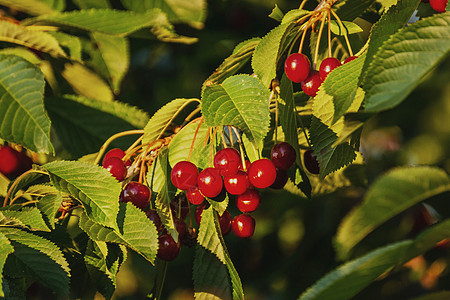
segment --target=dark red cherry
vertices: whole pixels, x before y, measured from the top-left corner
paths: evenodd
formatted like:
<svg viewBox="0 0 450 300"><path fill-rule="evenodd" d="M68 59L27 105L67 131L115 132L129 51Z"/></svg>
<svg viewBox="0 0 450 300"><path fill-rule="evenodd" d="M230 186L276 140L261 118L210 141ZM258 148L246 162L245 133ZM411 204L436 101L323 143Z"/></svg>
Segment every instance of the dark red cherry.
<svg viewBox="0 0 450 300"><path fill-rule="evenodd" d="M441 13L445 13L446 11L446 7L448 3L448 0L429 0L429 2L432 8L437 12Z"/></svg>
<svg viewBox="0 0 450 300"><path fill-rule="evenodd" d="M320 171L319 164L314 153L312 149L309 149L304 152L304 163L306 168L310 173L315 174L319 174Z"/></svg>
<svg viewBox="0 0 450 300"><path fill-rule="evenodd" d="M6 146L0 146L0 173L10 178L19 176L19 175L28 170L32 168L32 162L31 158L26 155L25 153L17 151L9 146L5 145Z"/></svg>
<svg viewBox="0 0 450 300"><path fill-rule="evenodd" d="M170 234L164 234L158 237L158 242L159 246L158 248L157 257L163 260L167 261L171 261L175 259L179 254L180 250L181 247L179 243L176 243Z"/></svg>
<svg viewBox="0 0 450 300"><path fill-rule="evenodd" d="M103 167L111 173L113 177L115 177L119 182L124 180L127 174L127 169L124 163L121 158L115 157L111 157L104 161L103 162Z"/></svg>
<svg viewBox="0 0 450 300"><path fill-rule="evenodd" d="M347 57L344 61L344 65L345 64L357 58L357 56L351 56Z"/></svg>
<svg viewBox="0 0 450 300"><path fill-rule="evenodd" d="M232 223L232 230L235 235L240 238L247 238L251 237L254 233L255 227L255 220L250 215L246 214L242 214L233 218Z"/></svg>
<svg viewBox="0 0 450 300"><path fill-rule="evenodd" d="M291 81L298 83L304 81L307 77L310 71L311 64L307 56L303 54L299 53L293 53L286 59L284 67L286 75Z"/></svg>
<svg viewBox="0 0 450 300"><path fill-rule="evenodd" d="M221 192L223 187L223 183L222 178L218 169L212 168L207 168L200 172L198 177L197 184L199 189L204 196L211 198L218 196Z"/></svg>
<svg viewBox="0 0 450 300"><path fill-rule="evenodd" d="M220 175L225 176L229 176L234 175L238 172L241 161L240 154L236 149L232 148L226 148L217 152L214 157L214 167L220 171Z"/></svg>
<svg viewBox="0 0 450 300"><path fill-rule="evenodd" d="M104 155L103 162L110 158L111 157L117 157L121 159L125 156L125 152L119 148L114 148L110 150ZM125 162L125 166L129 167L131 164L131 160L129 159Z"/></svg>
<svg viewBox="0 0 450 300"><path fill-rule="evenodd" d="M325 81L325 79L331 71L340 66L341 66L341 62L336 58L332 57L328 57L322 61L320 65L319 70L320 79L323 81Z"/></svg>
<svg viewBox="0 0 450 300"><path fill-rule="evenodd" d="M135 206L141 209L143 209L149 204L149 200L151 195L151 192L149 188L143 184L135 181L130 181L124 188L121 194L121 201L126 203L127 202L131 202Z"/></svg>
<svg viewBox="0 0 450 300"><path fill-rule="evenodd" d="M223 214L221 216L219 215L218 219L222 235L224 236L228 234L231 230L231 227L232 219L230 214L226 209Z"/></svg>
<svg viewBox="0 0 450 300"><path fill-rule="evenodd" d="M244 213L248 212L252 212L256 210L258 207L260 203L260 194L258 190L252 189L248 189L246 192L236 197L236 204L239 210Z"/></svg>
<svg viewBox="0 0 450 300"><path fill-rule="evenodd" d="M295 150L289 143L285 142L280 142L273 146L272 150L271 151L271 159L275 166L276 167L280 169L287 170L293 165L296 159L296 152Z"/></svg>
<svg viewBox="0 0 450 300"><path fill-rule="evenodd" d="M224 182L225 188L228 192L229 193L233 195L239 195L245 192L249 186L249 181L247 173L243 171L237 171L239 172L235 175L231 176L225 176L224 178Z"/></svg>
<svg viewBox="0 0 450 300"><path fill-rule="evenodd" d="M309 75L305 80L301 82L301 87L304 92L311 97L315 97L323 81L320 79L319 72L313 70L312 69Z"/></svg>
<svg viewBox="0 0 450 300"><path fill-rule="evenodd" d="M203 211L206 206L206 203L204 203L200 205L195 208L194 216L196 221L198 225L200 225L201 217L201 215Z"/></svg>
<svg viewBox="0 0 450 300"><path fill-rule="evenodd" d="M174 216L178 217L183 220L186 219L186 218L189 213L189 201L188 201L186 196L184 193L180 193L173 198L170 203L170 207Z"/></svg>
<svg viewBox="0 0 450 300"><path fill-rule="evenodd" d="M187 190L190 188L197 186L197 178L199 173L197 167L192 163L188 161L181 161L176 163L172 170L171 175L171 180L175 187L182 190Z"/></svg>
<svg viewBox="0 0 450 300"><path fill-rule="evenodd" d="M268 187L273 184L276 178L276 169L272 161L268 159L260 159L253 162L250 166L248 170L248 175L250 183L255 187L263 189Z"/></svg>
<svg viewBox="0 0 450 300"><path fill-rule="evenodd" d="M270 187L270 188L275 189L282 189L286 184L288 180L288 174L287 170L283 170L278 168L276 168L276 178L274 182Z"/></svg>
<svg viewBox="0 0 450 300"><path fill-rule="evenodd" d="M156 210L152 209L150 209L145 212L145 213L148 219L152 221L155 225L158 232L159 233L163 230L163 226L160 218Z"/></svg>
<svg viewBox="0 0 450 300"><path fill-rule="evenodd" d="M204 196L203 196L198 188L199 187L195 187L188 189L186 192L186 196L190 203L197 205L201 204L204 200Z"/></svg>
<svg viewBox="0 0 450 300"><path fill-rule="evenodd" d="M179 237L180 240L183 239L187 232L187 226L184 220L182 220L176 217L173 218L175 227L176 231L177 230Z"/></svg>

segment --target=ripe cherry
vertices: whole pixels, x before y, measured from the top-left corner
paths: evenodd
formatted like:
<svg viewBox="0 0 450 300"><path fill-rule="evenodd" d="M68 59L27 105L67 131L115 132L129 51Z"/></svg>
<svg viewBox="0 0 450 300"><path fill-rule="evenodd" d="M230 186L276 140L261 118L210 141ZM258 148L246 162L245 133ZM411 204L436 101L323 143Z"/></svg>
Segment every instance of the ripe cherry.
<svg viewBox="0 0 450 300"><path fill-rule="evenodd" d="M159 245L157 254L158 258L159 258L166 261L171 261L175 259L179 254L180 250L181 247L179 243L176 243L170 234L164 234L158 237L158 243Z"/></svg>
<svg viewBox="0 0 450 300"><path fill-rule="evenodd" d="M299 53L293 53L286 59L284 68L287 77L292 81L298 83L304 81L308 77L310 70L311 65L309 60L307 56L303 54Z"/></svg>
<svg viewBox="0 0 450 300"><path fill-rule="evenodd" d="M245 192L250 184L249 181L247 173L243 171L237 171L239 172L235 175L231 176L225 176L224 178L224 182L225 188L228 192L229 193L233 195L239 195Z"/></svg>
<svg viewBox="0 0 450 300"><path fill-rule="evenodd" d="M232 148L226 148L217 152L214 157L214 167L220 171L220 175L225 176L229 176L234 175L238 172L241 161L240 154L236 149Z"/></svg>
<svg viewBox="0 0 450 300"><path fill-rule="evenodd" d="M6 145L7 146L0 146L0 172L4 175L8 177L16 177L26 171L32 168L32 160L25 153L17 151L14 149Z"/></svg>
<svg viewBox="0 0 450 300"><path fill-rule="evenodd" d="M125 152L119 148L114 148L110 150L104 155L103 162L110 158L111 157L117 157L121 159L125 156ZM129 159L125 162L125 166L129 167L131 164L131 160Z"/></svg>
<svg viewBox="0 0 450 300"><path fill-rule="evenodd" d="M328 57L322 61L320 65L319 70L320 79L323 81L325 81L325 79L331 71L340 66L341 66L341 62L336 58L332 57Z"/></svg>
<svg viewBox="0 0 450 300"><path fill-rule="evenodd" d="M189 213L189 203L185 194L184 193L180 193L173 198L170 203L170 207L174 216L178 217L183 220L186 219L186 218Z"/></svg>
<svg viewBox="0 0 450 300"><path fill-rule="evenodd" d="M319 174L320 171L319 164L314 153L312 149L309 149L305 151L304 156L304 163L306 168L310 173L315 174Z"/></svg>
<svg viewBox="0 0 450 300"><path fill-rule="evenodd" d="M432 8L437 12L441 13L445 13L446 11L446 7L448 3L448 0L430 0L429 2Z"/></svg>
<svg viewBox="0 0 450 300"><path fill-rule="evenodd" d="M186 192L186 196L190 203L197 205L201 204L204 200L204 196L203 196L198 188L199 187L195 187L188 189Z"/></svg>
<svg viewBox="0 0 450 300"><path fill-rule="evenodd" d="M311 97L315 97L323 81L320 79L319 72L313 70L312 69L309 75L305 80L301 82L301 87L304 92Z"/></svg>
<svg viewBox="0 0 450 300"><path fill-rule="evenodd" d="M258 190L252 189L248 189L246 192L236 197L236 204L239 210L244 213L248 212L252 212L256 210L258 207L260 203L260 194Z"/></svg>
<svg viewBox="0 0 450 300"><path fill-rule="evenodd" d="M181 161L176 163L172 170L171 175L171 180L175 187L182 190L187 190L197 185L197 178L199 173L197 167L192 163L188 161Z"/></svg>
<svg viewBox="0 0 450 300"><path fill-rule="evenodd" d="M282 189L286 184L288 180L288 174L287 170L283 170L278 168L276 168L276 178L274 182L270 187L270 188L275 189Z"/></svg>
<svg viewBox="0 0 450 300"><path fill-rule="evenodd" d="M223 183L222 178L218 169L212 168L207 168L200 172L197 182L198 187L203 195L207 197L212 198L218 196L221 192L223 187Z"/></svg>
<svg viewBox="0 0 450 300"><path fill-rule="evenodd" d="M179 237L180 240L183 239L187 232L187 226L184 220L182 220L176 217L173 218L173 219L175 227L176 231L177 230Z"/></svg>
<svg viewBox="0 0 450 300"><path fill-rule="evenodd" d="M233 218L232 223L232 230L235 235L240 238L247 238L251 237L254 233L255 227L255 220L250 215L246 214L242 214Z"/></svg>
<svg viewBox="0 0 450 300"><path fill-rule="evenodd" d="M145 212L145 213L148 219L152 221L155 225L158 232L159 233L163 230L163 226L160 218L156 210L152 209L150 209Z"/></svg>
<svg viewBox="0 0 450 300"><path fill-rule="evenodd" d="M122 191L121 196L121 201L126 203L127 202L131 202L135 206L141 209L143 209L149 204L149 200L151 195L151 192L149 188L143 184L135 181L131 181L126 185Z"/></svg>
<svg viewBox="0 0 450 300"><path fill-rule="evenodd" d="M347 57L344 61L344 65L345 64L357 58L357 56L351 56Z"/></svg>
<svg viewBox="0 0 450 300"><path fill-rule="evenodd" d="M124 180L127 174L127 169L124 163L121 158L115 157L111 157L104 161L103 162L103 167L111 173L113 177L115 177L119 182Z"/></svg>
<svg viewBox="0 0 450 300"><path fill-rule="evenodd" d="M273 184L276 178L276 169L272 161L268 159L260 159L253 162L250 166L248 170L248 175L250 183L255 187L263 189L268 187Z"/></svg>
<svg viewBox="0 0 450 300"><path fill-rule="evenodd" d="M203 211L206 206L206 203L204 203L196 207L194 214L195 219L198 225L200 225L201 217L201 215Z"/></svg>
<svg viewBox="0 0 450 300"><path fill-rule="evenodd" d="M223 214L221 216L219 215L218 219L222 235L224 236L230 233L232 220L230 213L226 210L225 210Z"/></svg>
<svg viewBox="0 0 450 300"><path fill-rule="evenodd" d="M296 159L296 154L295 150L289 143L285 142L280 142L273 146L272 150L271 151L271 159L275 166L276 167L280 169L287 170L293 165Z"/></svg>

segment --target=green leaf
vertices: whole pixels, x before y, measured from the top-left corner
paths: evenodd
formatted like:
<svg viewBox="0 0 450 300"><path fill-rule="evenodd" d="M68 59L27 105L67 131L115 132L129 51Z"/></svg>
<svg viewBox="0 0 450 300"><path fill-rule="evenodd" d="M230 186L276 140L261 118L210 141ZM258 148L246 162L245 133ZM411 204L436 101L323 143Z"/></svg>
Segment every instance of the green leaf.
<svg viewBox="0 0 450 300"><path fill-rule="evenodd" d="M333 34L343 36L345 32L347 35L357 33L363 31L361 27L356 24L352 22L346 21L342 21L342 27L337 21L333 20L330 23L331 30Z"/></svg>
<svg viewBox="0 0 450 300"><path fill-rule="evenodd" d="M431 17L414 23L399 31L388 39L378 51L368 69L364 84L364 90L366 91L365 106L366 111L379 111L389 109L401 103L414 88L420 83L421 79L449 54L450 50L450 31L448 30L450 22L450 13L444 13L435 15Z"/></svg>
<svg viewBox="0 0 450 300"><path fill-rule="evenodd" d="M3 274L3 268L5 264L7 258L9 254L13 252L13 247L12 247L10 242L3 233L0 232L0 297L4 297L5 295L3 289L2 278L3 280L2 272Z"/></svg>
<svg viewBox="0 0 450 300"><path fill-rule="evenodd" d="M31 230L44 231L48 232L50 231L43 219L41 213L37 208L33 207L24 207L21 211L7 210L2 210L1 212L4 216L18 220L27 227Z"/></svg>
<svg viewBox="0 0 450 300"><path fill-rule="evenodd" d="M80 61L82 60L81 55L81 43L80 39L76 36L68 34L58 31L49 31L48 34L49 34L55 38L61 47L65 48L67 53L68 53L70 58L73 60Z"/></svg>
<svg viewBox="0 0 450 300"><path fill-rule="evenodd" d="M70 85L77 94L84 96L88 98L95 99L106 102L109 102L113 100L113 94L107 83L97 74L82 64L77 62L73 62L71 63L66 63L64 66L64 70L60 73L64 78Z"/></svg>
<svg viewBox="0 0 450 300"><path fill-rule="evenodd" d="M301 9L295 9L288 11L284 16L281 22L283 24L292 23L298 21L300 18L305 16L311 13L310 11Z"/></svg>
<svg viewBox="0 0 450 300"><path fill-rule="evenodd" d="M53 153L53 147L50 141L50 121L44 110L43 100L44 86L45 84L42 72L38 68L22 58L15 56L2 56L0 58L0 96L2 100L0 103L0 114L2 117L0 121L0 137L8 141L20 144L36 152L47 153Z"/></svg>
<svg viewBox="0 0 450 300"><path fill-rule="evenodd" d="M40 280L44 284L48 286L52 289L61 294L68 294L69 290L69 283L70 271L69 266L60 249L53 243L41 237L19 229L0 227L0 232L2 233L11 241L14 248L14 255L28 267L31 271L33 276Z"/></svg>
<svg viewBox="0 0 450 300"><path fill-rule="evenodd" d="M160 1L148 0L137 1L129 0L121 0L121 3L128 9L138 12L142 12L157 8L167 15L170 22L177 23L186 23L198 29L203 28L203 23L206 18L206 0L200 0L187 1L183 0L158 0Z"/></svg>
<svg viewBox="0 0 450 300"><path fill-rule="evenodd" d="M221 217L227 208L229 203L229 197L228 193L226 193L225 198L221 201L216 201L209 198L205 198L208 202Z"/></svg>
<svg viewBox="0 0 450 300"><path fill-rule="evenodd" d="M367 193L363 202L346 216L339 227L335 240L335 246L337 251L338 257L342 259L348 257L350 251L355 245L376 228L383 223L412 206L430 197L450 190L450 177L442 170L426 166L422 167L403 167L397 168L382 176L372 185Z"/></svg>
<svg viewBox="0 0 450 300"><path fill-rule="evenodd" d="M270 122L269 111L269 93L267 89L258 79L247 75L236 75L226 79L222 84L216 84L206 87L203 92L202 99L202 113L208 126L215 126L232 125L242 130L247 136L251 142L257 142L263 140L268 131Z"/></svg>
<svg viewBox="0 0 450 300"><path fill-rule="evenodd" d="M180 98L182 99L175 99L168 103L157 111L150 119L144 129L143 144L147 144L152 142L160 138L168 127L177 114L183 110L187 105L193 102L199 102L199 100L194 98L188 99Z"/></svg>
<svg viewBox="0 0 450 300"><path fill-rule="evenodd" d="M98 32L93 32L92 35L97 47L96 51L92 51L91 54L93 57L93 63L97 66L101 66L98 69L103 76L108 79L113 89L115 94L119 93L122 80L128 70L129 64L129 46L128 39L123 37L110 35Z"/></svg>
<svg viewBox="0 0 450 300"><path fill-rule="evenodd" d="M339 0L333 7L341 20L352 21L359 16L373 4L376 0Z"/></svg>
<svg viewBox="0 0 450 300"><path fill-rule="evenodd" d="M297 127L297 114L295 109L295 105L293 93L293 89L292 82L287 77L284 73L280 85L280 95L281 99L278 100L278 107L280 124L284 134L284 138L286 142L293 146L296 152L296 159L297 165L301 165L300 153L298 146L299 145Z"/></svg>
<svg viewBox="0 0 450 300"><path fill-rule="evenodd" d="M22 175L24 176L20 178L20 181L15 180L10 182L8 186L8 190L10 190L10 197L15 197L18 192L31 184L42 177L43 177L43 174L34 172L29 172L29 173Z"/></svg>
<svg viewBox="0 0 450 300"><path fill-rule="evenodd" d="M63 199L60 193L59 192L55 194L49 194L42 197L37 204L37 208L41 211L44 217L47 224L53 229L55 229L55 217L57 213Z"/></svg>
<svg viewBox="0 0 450 300"><path fill-rule="evenodd" d="M11 55L18 56L24 59L33 64L37 65L41 63L41 59L36 56L32 51L26 48L22 47L9 47L11 48L0 49L0 55Z"/></svg>
<svg viewBox="0 0 450 300"><path fill-rule="evenodd" d="M55 12L55 9L45 1L35 0L0 0L0 5L1 5L13 8L19 11L20 11L33 15L50 14Z"/></svg>
<svg viewBox="0 0 450 300"><path fill-rule="evenodd" d="M110 4L109 4L108 0L73 0L73 1L80 9L99 8L110 8Z"/></svg>
<svg viewBox="0 0 450 300"><path fill-rule="evenodd" d="M44 15L25 20L22 24L29 25L53 25L65 27L70 27L95 32L100 32L113 35L125 36L133 32L146 27L150 27L156 25L160 25L161 19L164 16L159 9L155 9L142 13L137 13L130 11L124 11L109 9L89 9L87 10L78 10L53 14L49 15Z"/></svg>
<svg viewBox="0 0 450 300"><path fill-rule="evenodd" d="M30 30L25 26L20 25L5 21L0 21L0 41L17 44L33 49L43 52L47 53L55 57L67 57L65 53L59 44L57 40L52 35L45 32L34 30Z"/></svg>
<svg viewBox="0 0 450 300"><path fill-rule="evenodd" d="M120 244L126 246L142 255L144 258L153 263L155 259L158 247L157 233L156 228L153 222L149 220L143 211L135 207L130 203L120 203L120 210L117 216L117 222L119 229L115 231L111 229L94 222L84 213L81 215L79 225L82 230L85 231L92 240Z"/></svg>
<svg viewBox="0 0 450 300"><path fill-rule="evenodd" d="M368 68L377 52L378 52L385 41L389 39L389 37L395 33L401 28L406 25L408 21L420 2L419 0L406 0L404 1L400 1L395 5L390 7L389 9L371 29L369 45L366 54L366 59L363 68L363 75Z"/></svg>
<svg viewBox="0 0 450 300"><path fill-rule="evenodd" d="M254 72L264 85L264 86L269 87L271 82L276 76L277 67L280 44L285 33L291 24L290 23L286 23L278 26L273 29L264 37L261 40L258 44L253 54L252 61L252 67Z"/></svg>
<svg viewBox="0 0 450 300"><path fill-rule="evenodd" d="M275 6L272 11L269 15L269 17L279 22L281 22L284 16L284 14L280 8L279 8L277 4L275 4Z"/></svg>
<svg viewBox="0 0 450 300"><path fill-rule="evenodd" d="M118 229L116 221L116 217L119 209L119 205L118 201L121 189L120 185L114 177L104 168L88 163L72 161L55 161L41 166L49 172L52 183L58 190L68 193L78 200L84 205L86 212L90 219L100 224L114 229Z"/></svg>
<svg viewBox="0 0 450 300"><path fill-rule="evenodd" d="M301 295L299 300L324 299L350 299L360 291L371 283L378 277L395 266L399 266L430 249L438 242L450 236L450 218L426 230L414 240L407 240L388 245L384 247L377 249L361 257L342 265L323 277Z"/></svg>

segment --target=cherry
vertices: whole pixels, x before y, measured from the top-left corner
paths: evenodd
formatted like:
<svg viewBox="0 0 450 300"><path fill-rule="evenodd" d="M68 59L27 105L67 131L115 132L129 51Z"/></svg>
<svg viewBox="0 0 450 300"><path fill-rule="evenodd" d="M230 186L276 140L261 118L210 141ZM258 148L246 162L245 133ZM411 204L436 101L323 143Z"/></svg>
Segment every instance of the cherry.
<svg viewBox="0 0 450 300"><path fill-rule="evenodd" d="M448 3L448 0L429 0L429 2L432 8L437 12L441 13L445 13L446 11L446 7Z"/></svg>
<svg viewBox="0 0 450 300"><path fill-rule="evenodd" d="M172 170L171 175L171 180L175 187L181 190L187 190L197 185L197 178L199 173L197 167L192 163L188 161L181 161L176 163Z"/></svg>
<svg viewBox="0 0 450 300"><path fill-rule="evenodd" d="M148 219L152 221L155 225L158 232L159 233L163 230L163 226L160 218L156 210L152 209L150 209L145 212L145 213Z"/></svg>
<svg viewBox="0 0 450 300"><path fill-rule="evenodd" d="M323 81L320 79L319 72L312 70L309 75L305 80L301 82L301 87L304 92L311 97L315 97Z"/></svg>
<svg viewBox="0 0 450 300"><path fill-rule="evenodd" d="M341 66L341 62L336 58L332 57L328 57L322 61L320 65L319 70L319 72L320 78L323 82L325 79L331 71L340 66Z"/></svg>
<svg viewBox="0 0 450 300"><path fill-rule="evenodd" d="M250 215L246 214L240 214L242 215L235 216L232 221L232 230L235 235L240 238L247 238L251 237L254 233L255 227L255 220Z"/></svg>
<svg viewBox="0 0 450 300"><path fill-rule="evenodd" d="M299 83L303 81L307 78L310 71L311 64L307 56L303 54L299 53L293 53L286 59L284 67L286 75L290 80L294 82Z"/></svg>
<svg viewBox="0 0 450 300"><path fill-rule="evenodd" d="M186 193L186 196L190 203L197 205L201 204L204 200L204 196L203 196L197 186L192 188L188 189Z"/></svg>
<svg viewBox="0 0 450 300"><path fill-rule="evenodd" d="M310 173L315 174L319 174L320 171L319 164L314 154L312 149L309 149L305 151L304 156L304 163L306 168Z"/></svg>
<svg viewBox="0 0 450 300"><path fill-rule="evenodd" d="M244 165L242 164L242 160L240 161L239 170L246 172L248 169L250 165L250 161L249 160L245 160Z"/></svg>
<svg viewBox="0 0 450 300"><path fill-rule="evenodd" d="M229 213L226 209L220 217L220 214L218 219L222 235L224 236L230 233L232 220L230 213Z"/></svg>
<svg viewBox="0 0 450 300"><path fill-rule="evenodd" d="M220 171L220 175L225 176L229 176L234 175L238 172L241 161L240 154L236 149L232 148L226 148L217 152L214 157L214 167Z"/></svg>
<svg viewBox="0 0 450 300"><path fill-rule="evenodd" d="M244 213L248 212L252 212L256 210L258 207L260 203L260 194L258 190L252 189L248 189L246 192L236 197L236 204L239 210Z"/></svg>
<svg viewBox="0 0 450 300"><path fill-rule="evenodd" d="M143 184L135 181L131 181L126 185L122 191L121 196L121 201L126 203L127 202L131 202L135 206L141 209L143 209L149 204L149 200L151 195L151 192L149 188Z"/></svg>
<svg viewBox="0 0 450 300"><path fill-rule="evenodd" d="M295 150L289 143L285 142L280 142L273 146L272 150L271 151L271 159L275 166L276 167L280 169L287 170L293 165L296 159L296 154Z"/></svg>
<svg viewBox="0 0 450 300"><path fill-rule="evenodd" d="M187 232L187 227L186 223L182 220L176 217L173 218L173 219L175 227L176 231L177 230L179 237L180 240L183 239Z"/></svg>
<svg viewBox="0 0 450 300"><path fill-rule="evenodd" d="M112 175L112 176L116 178L119 182L124 180L127 174L127 169L124 163L121 158L115 157L111 157L104 161L103 162L103 168L107 169Z"/></svg>
<svg viewBox="0 0 450 300"><path fill-rule="evenodd" d="M170 203L170 207L172 211L173 214L183 220L186 219L186 218L189 213L189 203L187 197L182 193L180 193L173 198Z"/></svg>
<svg viewBox="0 0 450 300"><path fill-rule="evenodd" d="M239 172L235 175L231 176L225 176L224 178L224 182L225 188L228 192L229 193L233 195L239 195L245 192L247 189L249 185L249 181L247 173L243 171L237 171Z"/></svg>
<svg viewBox="0 0 450 300"><path fill-rule="evenodd" d="M276 168L276 178L274 182L270 187L270 188L275 189L282 189L286 184L288 180L288 174L287 170L283 170L278 168Z"/></svg>
<svg viewBox="0 0 450 300"><path fill-rule="evenodd" d="M110 158L111 157L117 157L121 159L125 156L125 152L122 150L118 148L114 148L114 149L109 150L105 155L103 159L103 162ZM125 162L125 166L129 167L131 164L131 160L129 159Z"/></svg>
<svg viewBox="0 0 450 300"><path fill-rule="evenodd" d="M16 177L26 171L32 168L32 160L27 155L22 152L17 151L14 149L6 145L7 146L0 146L0 172L4 175L8 177Z"/></svg>
<svg viewBox="0 0 450 300"><path fill-rule="evenodd" d="M345 64L357 58L357 56L351 56L347 57L344 61L344 65Z"/></svg>
<svg viewBox="0 0 450 300"><path fill-rule="evenodd" d="M254 186L261 189L269 187L275 181L276 177L276 169L272 161L268 159L260 159L253 162L250 166L248 170L248 175L250 183Z"/></svg>
<svg viewBox="0 0 450 300"><path fill-rule="evenodd" d="M206 168L198 174L198 179L197 181L198 187L203 195L207 197L212 198L217 196L221 193L223 186L223 182L218 169L212 168Z"/></svg>
<svg viewBox="0 0 450 300"><path fill-rule="evenodd" d="M159 245L157 253L157 257L163 260L167 261L171 261L175 259L179 254L180 250L181 247L179 243L176 243L170 234L164 234L158 237L158 243Z"/></svg>
<svg viewBox="0 0 450 300"><path fill-rule="evenodd" d="M194 212L194 216L196 221L198 225L200 225L201 217L201 215L203 211L206 206L206 203L202 203L204 204L197 206Z"/></svg>

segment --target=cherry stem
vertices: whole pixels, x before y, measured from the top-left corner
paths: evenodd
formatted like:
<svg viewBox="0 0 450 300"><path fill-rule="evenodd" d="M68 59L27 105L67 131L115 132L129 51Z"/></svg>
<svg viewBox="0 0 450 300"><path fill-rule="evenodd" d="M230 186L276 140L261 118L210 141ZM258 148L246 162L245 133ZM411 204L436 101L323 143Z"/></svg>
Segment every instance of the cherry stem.
<svg viewBox="0 0 450 300"><path fill-rule="evenodd" d="M11 195L11 194L14 189L23 178L29 174L34 173L42 174L45 175L49 175L48 173L43 171L32 169L23 173L18 177L16 178L14 182L8 190L3 203L3 207L6 207L8 200Z"/></svg>
<svg viewBox="0 0 450 300"><path fill-rule="evenodd" d="M247 171L246 169L246 165L245 161L244 152L243 143L240 137L239 133L235 127L232 127L234 133L236 134L240 150L240 154L241 158L242 166L245 172Z"/></svg>
<svg viewBox="0 0 450 300"><path fill-rule="evenodd" d="M195 141L198 134L198 132L202 123L204 120L203 116L201 119L200 117L199 123L194 134L194 135L191 145L188 157L188 161L192 160L191 159L191 157Z"/></svg>
<svg viewBox="0 0 450 300"><path fill-rule="evenodd" d="M155 298L153 299L160 300L161 298L162 292L166 276L168 264L169 263L163 260L160 260L161 265L159 266L163 269L159 269L156 277L155 278L155 287L156 285Z"/></svg>
<svg viewBox="0 0 450 300"><path fill-rule="evenodd" d="M94 164L98 164L101 158L105 152L107 148L111 143L114 140L121 137L130 135L139 134L144 134L144 130L128 130L130 131L126 131L115 134L106 140L104 144L102 145L98 154L94 162Z"/></svg>
<svg viewBox="0 0 450 300"><path fill-rule="evenodd" d="M305 126L297 110L296 105L294 105L294 108L297 118L299 121L302 131L304 135L309 148L313 148L312 147L307 134L305 128Z"/></svg>
<svg viewBox="0 0 450 300"><path fill-rule="evenodd" d="M300 5L299 8L299 9L303 9L304 5L306 4L307 0L303 0Z"/></svg>
<svg viewBox="0 0 450 300"><path fill-rule="evenodd" d="M314 56L313 69L316 69L316 67L318 56L319 49L321 37L322 35L324 24L326 18L326 14L325 13L321 19L321 23L317 39L316 45L315 52Z"/></svg>
<svg viewBox="0 0 450 300"><path fill-rule="evenodd" d="M309 27L309 25L307 26L303 29L303 31L299 47L299 52L297 53L302 53L303 46L307 30Z"/></svg>
<svg viewBox="0 0 450 300"><path fill-rule="evenodd" d="M143 179L145 174L145 158L147 155L151 146L147 146L142 155L140 171L139 172L139 183L143 183Z"/></svg>
<svg viewBox="0 0 450 300"><path fill-rule="evenodd" d="M200 109L202 108L198 107L192 111L186 118L184 122L183 122L181 126L183 127L184 126L188 123L189 123L190 120L200 111L202 110Z"/></svg>
<svg viewBox="0 0 450 300"><path fill-rule="evenodd" d="M225 139L226 139L224 134L223 129L221 126L219 129L221 137L221 140L224 148L227 148L227 143L226 145Z"/></svg>
<svg viewBox="0 0 450 300"><path fill-rule="evenodd" d="M338 15L332 10L330 9L331 12L336 19L340 27L342 27L344 30L344 38L346 42L350 57L351 56L353 56L353 52L349 41L348 39L347 30L344 26Z"/></svg>
<svg viewBox="0 0 450 300"><path fill-rule="evenodd" d="M229 126L228 125L228 130L229 134L231 147L235 147L234 146L233 136L231 128L233 127Z"/></svg>
<svg viewBox="0 0 450 300"><path fill-rule="evenodd" d="M328 56L331 57L332 57L331 40L331 17L330 10L327 11L328 23L327 21L328 29Z"/></svg>

